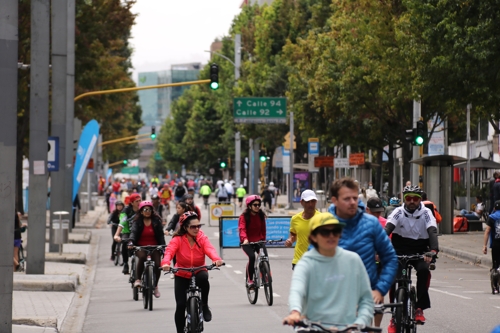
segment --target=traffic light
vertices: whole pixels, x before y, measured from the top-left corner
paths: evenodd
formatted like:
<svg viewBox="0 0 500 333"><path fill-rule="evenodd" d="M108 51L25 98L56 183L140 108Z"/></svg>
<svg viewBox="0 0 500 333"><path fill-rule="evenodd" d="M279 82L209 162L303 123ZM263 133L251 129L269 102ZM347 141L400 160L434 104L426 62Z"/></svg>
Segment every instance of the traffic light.
<svg viewBox="0 0 500 333"><path fill-rule="evenodd" d="M126 165L128 164L128 160L123 160L123 164Z"/></svg>
<svg viewBox="0 0 500 333"><path fill-rule="evenodd" d="M414 145L421 146L424 142L426 135L425 124L422 120L418 120L420 121L417 121L417 125L414 136Z"/></svg>
<svg viewBox="0 0 500 333"><path fill-rule="evenodd" d="M220 168L225 169L227 167L227 163L225 159L221 159L220 162Z"/></svg>
<svg viewBox="0 0 500 333"><path fill-rule="evenodd" d="M259 154L259 158L260 162L265 162L267 161L267 157L265 152L264 150L260 150Z"/></svg>
<svg viewBox="0 0 500 333"><path fill-rule="evenodd" d="M213 90L217 90L219 87L219 77L218 72L219 74L219 69L217 64L213 63L210 67L210 88Z"/></svg>
<svg viewBox="0 0 500 333"><path fill-rule="evenodd" d="M151 134L150 136L152 140L155 140L156 136L156 133L155 126L152 126L151 129Z"/></svg>

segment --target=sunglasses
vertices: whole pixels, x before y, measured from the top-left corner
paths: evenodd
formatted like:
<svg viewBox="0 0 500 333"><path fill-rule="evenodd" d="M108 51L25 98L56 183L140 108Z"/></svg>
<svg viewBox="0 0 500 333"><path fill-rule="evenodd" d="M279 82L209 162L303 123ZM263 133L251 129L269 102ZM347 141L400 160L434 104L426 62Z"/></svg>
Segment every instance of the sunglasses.
<svg viewBox="0 0 500 333"><path fill-rule="evenodd" d="M418 202L421 198L417 196L406 196L405 199L405 201L409 201Z"/></svg>
<svg viewBox="0 0 500 333"><path fill-rule="evenodd" d="M256 203L251 205L254 207L261 207L261 204L260 203Z"/></svg>
<svg viewBox="0 0 500 333"><path fill-rule="evenodd" d="M188 227L192 230L199 229L201 229L201 228L203 224L200 224L196 225L191 225Z"/></svg>
<svg viewBox="0 0 500 333"><path fill-rule="evenodd" d="M150 212L153 211L149 208L145 208L144 207L143 212Z"/></svg>
<svg viewBox="0 0 500 333"><path fill-rule="evenodd" d="M332 228L334 229L326 228L321 228L317 230L319 231L318 232L321 236L326 237L327 237L331 234L335 235L333 236L338 236L341 234L342 230L341 228Z"/></svg>

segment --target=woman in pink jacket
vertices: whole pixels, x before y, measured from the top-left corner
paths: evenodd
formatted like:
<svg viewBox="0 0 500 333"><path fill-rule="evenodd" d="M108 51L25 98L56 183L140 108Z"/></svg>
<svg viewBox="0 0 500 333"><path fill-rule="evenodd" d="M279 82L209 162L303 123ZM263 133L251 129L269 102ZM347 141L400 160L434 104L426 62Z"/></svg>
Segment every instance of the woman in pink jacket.
<svg viewBox="0 0 500 333"><path fill-rule="evenodd" d="M169 271L172 258L176 256L176 262L175 267L181 267L185 268L196 267L205 265L205 256L209 257L215 265L220 266L223 262L210 242L207 236L200 230L201 226L198 215L195 212L189 211L182 214L179 219L179 230L173 236L165 251L164 257L161 263L163 270ZM176 303L175 322L178 333L184 333L186 301L186 292L190 284L190 272L178 271L175 275L175 280L174 287ZM212 315L208 305L208 296L210 288L207 269L203 269L196 272L196 284L201 288L202 298L202 308L205 323L211 321Z"/></svg>

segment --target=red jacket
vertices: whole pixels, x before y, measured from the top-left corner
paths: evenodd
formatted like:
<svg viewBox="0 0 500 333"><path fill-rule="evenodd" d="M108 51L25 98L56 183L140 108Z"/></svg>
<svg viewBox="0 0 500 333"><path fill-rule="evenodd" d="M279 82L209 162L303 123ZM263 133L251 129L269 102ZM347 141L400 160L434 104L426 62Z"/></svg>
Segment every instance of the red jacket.
<svg viewBox="0 0 500 333"><path fill-rule="evenodd" d="M265 220L262 220L259 214L250 214L250 220L247 226L245 215L241 213L239 220L238 225L240 240L241 244L246 238L250 242L255 242L259 241L266 240L266 225Z"/></svg>
<svg viewBox="0 0 500 333"><path fill-rule="evenodd" d="M165 250L164 257L161 263L161 267L166 264L170 266L171 259L176 255L176 263L175 267L184 267L182 268L196 267L205 265L205 256L208 256L212 261L221 260L216 251L205 234L200 230L196 238L196 241L191 248L187 235L173 237ZM185 271L178 271L175 275L186 278L191 278L190 273Z"/></svg>

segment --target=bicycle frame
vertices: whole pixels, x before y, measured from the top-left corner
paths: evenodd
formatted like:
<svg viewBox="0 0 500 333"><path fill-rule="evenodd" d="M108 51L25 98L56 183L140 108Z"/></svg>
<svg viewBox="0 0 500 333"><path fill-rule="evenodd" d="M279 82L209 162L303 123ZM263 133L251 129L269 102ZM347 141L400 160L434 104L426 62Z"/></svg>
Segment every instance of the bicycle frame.
<svg viewBox="0 0 500 333"><path fill-rule="evenodd" d="M328 332L347 333L370 332L382 332L381 328L366 326L349 325L341 324L342 325L337 324L333 324L317 322L313 322L306 319L303 319L298 322L294 324L295 331L300 332ZM336 328L336 330L332 330L325 325L332 326L336 326L345 327L342 329Z"/></svg>

